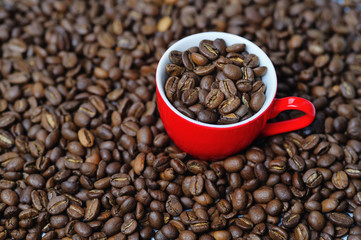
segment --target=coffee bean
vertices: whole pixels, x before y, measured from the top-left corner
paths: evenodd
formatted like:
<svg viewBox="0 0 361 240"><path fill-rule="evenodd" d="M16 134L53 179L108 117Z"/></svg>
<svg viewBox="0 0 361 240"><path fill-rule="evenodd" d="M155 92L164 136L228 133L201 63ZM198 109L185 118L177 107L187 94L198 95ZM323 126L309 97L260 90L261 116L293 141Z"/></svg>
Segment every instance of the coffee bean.
<svg viewBox="0 0 361 240"><path fill-rule="evenodd" d="M3 130L0 130L0 147L2 147L6 149L11 148L13 146L15 142L14 143L14 138L7 132Z"/></svg>
<svg viewBox="0 0 361 240"><path fill-rule="evenodd" d="M261 206L257 205L256 205L252 207L251 207L248 212L249 215L251 220L254 224L258 224L262 222L266 219L266 215L265 211Z"/></svg>
<svg viewBox="0 0 361 240"><path fill-rule="evenodd" d="M213 64L207 64L209 65L202 66L198 66L193 69L193 72L197 74L199 76L205 76L210 74L214 71L216 66Z"/></svg>
<svg viewBox="0 0 361 240"><path fill-rule="evenodd" d="M123 222L122 219L116 216L115 216L106 221L102 229L107 236L112 236L121 231L121 227Z"/></svg>
<svg viewBox="0 0 361 240"><path fill-rule="evenodd" d="M325 219L323 215L318 211L311 211L308 217L308 222L312 228L318 231L319 231L323 228L325 223Z"/></svg>
<svg viewBox="0 0 361 240"><path fill-rule="evenodd" d="M84 217L84 209L81 207L75 204L71 204L67 209L67 214L71 217L75 219L79 219L83 217Z"/></svg>
<svg viewBox="0 0 361 240"><path fill-rule="evenodd" d="M118 173L120 174L116 174L112 175L110 181L111 185L117 188L121 188L130 184L130 177L126 174Z"/></svg>
<svg viewBox="0 0 361 240"><path fill-rule="evenodd" d="M182 93L181 98L182 102L187 106L188 106L192 105L196 103L198 99L198 94L197 90L193 89L187 89Z"/></svg>
<svg viewBox="0 0 361 240"><path fill-rule="evenodd" d="M245 44L241 44L237 43L238 44L233 44L227 47L226 50L228 52L241 52L245 50L246 46Z"/></svg>
<svg viewBox="0 0 361 240"><path fill-rule="evenodd" d="M225 96L225 98L230 98L231 96L235 96L237 93L237 89L234 83L234 82L229 79L224 79L226 80L221 80L219 83L219 88Z"/></svg>
<svg viewBox="0 0 361 240"><path fill-rule="evenodd" d="M170 195L166 203L166 209L169 214L173 216L179 216L183 210L183 206L182 205L176 196Z"/></svg>
<svg viewBox="0 0 361 240"><path fill-rule="evenodd" d="M173 239L177 238L178 234L179 234L177 228L175 227L171 224L167 224L162 227L161 231L166 238L169 239Z"/></svg>
<svg viewBox="0 0 361 240"><path fill-rule="evenodd" d="M90 221L97 217L98 213L99 215L100 207L100 203L99 199L95 198L91 200L89 200L88 199L87 204L84 215L84 220L86 221Z"/></svg>
<svg viewBox="0 0 361 240"><path fill-rule="evenodd" d="M334 213L330 213L330 216L329 214L328 218L332 223L342 227L350 227L354 222L352 218L348 214L344 213L332 212Z"/></svg>
<svg viewBox="0 0 361 240"><path fill-rule="evenodd" d="M191 53L191 58L193 62L197 65L202 66L206 65L208 62L208 60L204 55L194 52Z"/></svg>
<svg viewBox="0 0 361 240"><path fill-rule="evenodd" d="M87 147L92 147L94 143L94 137L92 133L88 130L84 128L83 128L78 131L78 137L80 142L82 146Z"/></svg>
<svg viewBox="0 0 361 240"><path fill-rule="evenodd" d="M343 189L347 188L348 184L348 177L346 173L347 172L341 171L337 171L339 172L334 173L332 177L332 182L334 186L338 189Z"/></svg>
<svg viewBox="0 0 361 240"><path fill-rule="evenodd" d="M224 94L219 90L218 89L214 89L210 91L206 97L205 102L206 106L211 109L217 108L220 105L224 98Z"/></svg>
<svg viewBox="0 0 361 240"><path fill-rule="evenodd" d="M209 224L210 223L205 220L195 220L191 222L190 225L191 230L196 233L199 233L207 231L210 227Z"/></svg>
<svg viewBox="0 0 361 240"><path fill-rule="evenodd" d="M321 202L322 208L322 212L330 212L334 210L335 210L339 203L339 201L337 199L333 198L330 198L326 199Z"/></svg>
<svg viewBox="0 0 361 240"><path fill-rule="evenodd" d="M213 43L214 47L219 51L221 55L225 55L226 53L226 48L227 48L225 40L220 38L218 38L214 40Z"/></svg>
<svg viewBox="0 0 361 240"><path fill-rule="evenodd" d="M159 229L163 226L164 222L162 214L160 212L156 212L154 211L149 213L149 223L151 227L155 229Z"/></svg>
<svg viewBox="0 0 361 240"><path fill-rule="evenodd" d="M121 227L121 232L127 235L129 235L135 232L133 231L136 231L137 227L137 221L133 219L131 219L129 220L124 222Z"/></svg>
<svg viewBox="0 0 361 240"><path fill-rule="evenodd" d="M242 77L242 73L241 68L235 65L231 64L226 64L223 69L223 72L225 76L232 80L238 80Z"/></svg>
<svg viewBox="0 0 361 240"><path fill-rule="evenodd" d="M197 235L194 232L187 230L180 232L179 237L180 240L195 240L197 239Z"/></svg>
<svg viewBox="0 0 361 240"><path fill-rule="evenodd" d="M239 210L243 210L245 208L248 201L248 198L245 191L243 189L239 188L238 188L234 190L232 198L232 205L234 209Z"/></svg>
<svg viewBox="0 0 361 240"><path fill-rule="evenodd" d="M199 51L210 60L214 60L218 57L219 53L218 49L214 46L212 41L208 40L202 40L199 44Z"/></svg>
<svg viewBox="0 0 361 240"><path fill-rule="evenodd" d="M197 119L202 122L207 123L213 123L217 122L218 116L216 112L204 109L205 110L200 110L198 114L197 115Z"/></svg>
<svg viewBox="0 0 361 240"><path fill-rule="evenodd" d="M177 65L181 65L183 64L182 59L182 52L176 50L172 50L174 51L171 51L169 55L169 59L172 63Z"/></svg>
<svg viewBox="0 0 361 240"><path fill-rule="evenodd" d="M314 188L318 186L323 181L323 177L321 173L316 169L308 169L310 170L306 171L303 177L303 180L307 187Z"/></svg>
<svg viewBox="0 0 361 240"><path fill-rule="evenodd" d="M237 226L243 230L244 230L248 231L252 229L254 225L253 224L251 220L245 217L240 217L235 220L236 227Z"/></svg>
<svg viewBox="0 0 361 240"><path fill-rule="evenodd" d="M69 204L69 200L66 196L62 195L55 197L49 201L47 208L47 210L50 214L55 215L57 215L67 209L67 208Z"/></svg>
<svg viewBox="0 0 361 240"><path fill-rule="evenodd" d="M260 109L263 105L266 99L266 98L263 92L257 92L253 94L252 93L251 99L249 105L252 110L256 112L260 110Z"/></svg>
<svg viewBox="0 0 361 240"><path fill-rule="evenodd" d="M271 239L275 240L288 239L288 235L286 231L279 227L275 226L273 226L269 231L269 235L271 238Z"/></svg>
<svg viewBox="0 0 361 240"><path fill-rule="evenodd" d="M269 187L262 187L253 192L253 196L255 201L259 203L266 203L270 201L274 198L274 194L273 189L272 189Z"/></svg>
<svg viewBox="0 0 361 240"><path fill-rule="evenodd" d="M19 198L17 194L13 190L9 189L6 189L1 192L0 197L2 201L3 202L10 206L14 206L18 204Z"/></svg>
<svg viewBox="0 0 361 240"><path fill-rule="evenodd" d="M80 236L85 237L89 237L92 233L92 229L88 224L81 222L76 222L74 226L74 228L75 232L79 234Z"/></svg>
<svg viewBox="0 0 361 240"><path fill-rule="evenodd" d="M243 167L243 161L241 157L239 156L232 156L234 157L230 157L226 158L223 165L226 171L229 172L236 172L240 171Z"/></svg>
<svg viewBox="0 0 361 240"><path fill-rule="evenodd" d="M16 119L15 116L11 115L5 115L1 117L0 118L0 128L5 128L9 126L14 123Z"/></svg>
<svg viewBox="0 0 361 240"><path fill-rule="evenodd" d="M233 96L228 98L222 102L221 103L218 108L218 111L222 114L228 114L234 111L238 108L241 103L240 99L237 97Z"/></svg>

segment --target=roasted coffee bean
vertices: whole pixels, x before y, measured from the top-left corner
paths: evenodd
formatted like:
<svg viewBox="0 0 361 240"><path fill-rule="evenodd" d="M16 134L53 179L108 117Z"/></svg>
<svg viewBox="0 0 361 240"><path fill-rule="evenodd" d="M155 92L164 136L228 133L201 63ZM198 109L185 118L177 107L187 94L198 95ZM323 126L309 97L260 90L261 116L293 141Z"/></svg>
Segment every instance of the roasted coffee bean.
<svg viewBox="0 0 361 240"><path fill-rule="evenodd" d="M222 115L228 114L234 111L238 108L241 103L240 99L238 97L234 96L228 98L219 104L221 105L218 106L218 110Z"/></svg>
<svg viewBox="0 0 361 240"><path fill-rule="evenodd" d="M149 215L148 219L150 226L154 229L159 229L163 226L164 222L163 216L162 213L154 211L152 212L150 212Z"/></svg>
<svg viewBox="0 0 361 240"><path fill-rule="evenodd" d="M345 169L346 174L352 178L357 178L361 176L361 167L359 165L353 164L349 164L347 165L346 165L344 169Z"/></svg>
<svg viewBox="0 0 361 240"><path fill-rule="evenodd" d="M173 216L179 216L183 210L183 207L181 203L176 196L172 195L170 195L166 203L166 209L169 214Z"/></svg>
<svg viewBox="0 0 361 240"><path fill-rule="evenodd" d="M261 206L257 205L255 205L250 208L248 212L249 215L251 220L255 225L260 223L264 221L266 219L266 215L265 211Z"/></svg>
<svg viewBox="0 0 361 240"><path fill-rule="evenodd" d="M84 209L78 205L74 204L71 204L67 209L67 214L71 217L75 219L79 219L83 217L84 217L84 213L85 213Z"/></svg>
<svg viewBox="0 0 361 240"><path fill-rule="evenodd" d="M47 208L47 210L50 214L55 215L56 215L62 212L67 209L67 208L69 204L69 199L64 195L60 195L60 196L52 198L49 202Z"/></svg>
<svg viewBox="0 0 361 240"><path fill-rule="evenodd" d="M92 233L92 229L88 224L81 222L76 222L74 226L74 229L76 233L83 237L89 237Z"/></svg>
<svg viewBox="0 0 361 240"><path fill-rule="evenodd" d="M335 173L334 173L332 177L332 182L334 186L338 189L342 189L340 190L347 188L348 184L349 184L348 177L348 176L345 171L339 171Z"/></svg>
<svg viewBox="0 0 361 240"><path fill-rule="evenodd" d="M237 226L243 230L250 231L253 227L254 226L252 222L249 218L245 217L240 217L235 220L236 227Z"/></svg>
<svg viewBox="0 0 361 240"><path fill-rule="evenodd" d="M123 223L122 219L119 217L115 216L106 221L102 229L107 236L112 236L121 231L121 227Z"/></svg>
<svg viewBox="0 0 361 240"><path fill-rule="evenodd" d="M209 59L211 60L215 60L219 55L219 53L218 49L214 46L212 41L208 40L202 40L199 44L199 51L205 56Z"/></svg>
<svg viewBox="0 0 361 240"><path fill-rule="evenodd" d="M292 228L296 227L299 222L300 222L301 218L302 217L298 214L293 213L286 217L282 220L282 225L287 228Z"/></svg>
<svg viewBox="0 0 361 240"><path fill-rule="evenodd" d="M16 192L10 189L3 189L5 190L1 191L0 198L2 202L10 206L14 206L18 204L19 200L19 197Z"/></svg>
<svg viewBox="0 0 361 240"><path fill-rule="evenodd" d="M255 201L259 203L266 203L270 201L274 198L274 192L272 188L268 187L262 187L253 192L253 196Z"/></svg>
<svg viewBox="0 0 361 240"><path fill-rule="evenodd" d="M169 59L172 63L177 65L181 65L183 64L182 59L182 52L176 50L172 50L174 51L171 51L169 55Z"/></svg>
<svg viewBox="0 0 361 240"><path fill-rule="evenodd" d="M182 102L187 106L188 106L192 105L196 103L198 99L198 91L194 89L187 89L182 93L181 98Z"/></svg>
<svg viewBox="0 0 361 240"><path fill-rule="evenodd" d="M237 89L234 83L234 82L229 79L224 79L226 80L221 80L219 83L219 88L223 93L225 96L225 98L230 98L228 97L235 96L237 93Z"/></svg>
<svg viewBox="0 0 361 240"><path fill-rule="evenodd" d="M325 223L325 219L323 215L318 211L311 211L308 217L308 222L312 228L318 231L319 231L323 228Z"/></svg>
<svg viewBox="0 0 361 240"><path fill-rule="evenodd" d="M182 53L182 62L186 69L191 70L195 67L195 64L192 59L191 55L192 53L188 50L183 52Z"/></svg>
<svg viewBox="0 0 361 240"><path fill-rule="evenodd" d="M257 92L253 94L252 93L251 99L249 103L250 108L255 112L258 112L260 110L264 103L265 102L266 98L263 92Z"/></svg>
<svg viewBox="0 0 361 240"><path fill-rule="evenodd" d="M238 44L233 44L227 47L226 50L228 53L233 52L241 52L245 50L246 46L247 45L243 44L237 43Z"/></svg>
<svg viewBox="0 0 361 240"><path fill-rule="evenodd" d="M223 71L224 75L230 79L236 81L234 80L239 80L242 76L242 72L241 68L235 65L231 64L226 64L223 69Z"/></svg>
<svg viewBox="0 0 361 240"><path fill-rule="evenodd" d="M306 165L305 166L305 162L303 158L298 155L296 155L288 159L288 163L290 167L291 168L295 171L300 172L302 172L304 169Z"/></svg>
<svg viewBox="0 0 361 240"><path fill-rule="evenodd" d="M7 149L12 147L13 146L15 142L14 143L14 139L7 131L1 130L0 131L0 147Z"/></svg>
<svg viewBox="0 0 361 240"><path fill-rule="evenodd" d="M78 137L80 142L82 146L87 147L92 147L94 143L94 137L92 133L88 130L84 128L83 128L78 131Z"/></svg>
<svg viewBox="0 0 361 240"><path fill-rule="evenodd" d="M215 112L210 110L203 109L205 110L200 110L198 114L197 115L197 120L198 120L205 123L213 123L217 122L218 116L219 115Z"/></svg>
<svg viewBox="0 0 361 240"><path fill-rule="evenodd" d="M205 104L208 108L212 109L216 108L220 105L224 98L224 94L218 89L214 89L210 91L206 97L205 102Z"/></svg>
<svg viewBox="0 0 361 240"><path fill-rule="evenodd" d="M214 40L213 43L214 47L219 51L221 55L225 55L226 54L226 50L227 46L225 40L220 38L218 38Z"/></svg>
<svg viewBox="0 0 361 240"><path fill-rule="evenodd" d="M323 177L321 173L316 169L308 169L310 170L306 171L303 177L303 180L307 187L314 188L318 186L323 181Z"/></svg>
<svg viewBox="0 0 361 240"><path fill-rule="evenodd" d="M180 78L176 76L175 76L168 78L167 82L166 80L165 91L166 95L169 100L172 101L176 100L176 95L178 88L177 88Z"/></svg>
<svg viewBox="0 0 361 240"><path fill-rule="evenodd" d="M180 232L179 237L180 240L195 240L197 239L197 235L194 232L187 230Z"/></svg>
<svg viewBox="0 0 361 240"><path fill-rule="evenodd" d="M190 225L191 230L196 233L199 233L207 231L210 227L209 222L205 220L195 220L191 222Z"/></svg>
<svg viewBox="0 0 361 240"><path fill-rule="evenodd" d="M84 215L84 220L86 221L90 221L96 218L99 213L100 209L100 203L99 199L95 198L91 200L89 200L88 199L87 204Z"/></svg>
<svg viewBox="0 0 361 240"><path fill-rule="evenodd" d="M238 188L234 190L232 197L232 205L234 209L238 211L240 210L244 210L245 206L246 207L248 200L248 198L246 193L242 188Z"/></svg>
<svg viewBox="0 0 361 240"><path fill-rule="evenodd" d="M224 167L227 172L236 172L240 171L243 167L243 159L239 156L234 156L226 158L223 164Z"/></svg>
<svg viewBox="0 0 361 240"><path fill-rule="evenodd" d="M288 239L288 235L286 231L279 227L275 226L274 226L272 227L271 227L269 231L269 237L270 235L271 239L276 240L281 240Z"/></svg>
<svg viewBox="0 0 361 240"><path fill-rule="evenodd" d="M239 91L242 92L248 92L252 90L252 81L247 79L241 79L236 82L236 86Z"/></svg>
<svg viewBox="0 0 361 240"><path fill-rule="evenodd" d="M121 232L127 235L129 235L135 232L137 228L137 221L133 219L129 219L129 220L124 222L121 227Z"/></svg>
<svg viewBox="0 0 361 240"><path fill-rule="evenodd" d="M178 238L176 237L180 234L179 233L176 227L171 224L167 224L162 227L161 231L166 238L169 239L173 239Z"/></svg>
<svg viewBox="0 0 361 240"><path fill-rule="evenodd" d="M193 62L197 65L202 66L206 65L208 62L208 60L204 55L194 52L191 53L191 58Z"/></svg>
<svg viewBox="0 0 361 240"><path fill-rule="evenodd" d="M330 213L330 215L328 217L329 220L334 224L338 226L345 227L350 227L354 222L352 218L348 214L344 213L332 212L334 213Z"/></svg>
<svg viewBox="0 0 361 240"><path fill-rule="evenodd" d="M199 76L205 76L210 74L213 73L216 67L214 64L207 64L209 65L202 66L198 66L193 69L193 72L197 74Z"/></svg>

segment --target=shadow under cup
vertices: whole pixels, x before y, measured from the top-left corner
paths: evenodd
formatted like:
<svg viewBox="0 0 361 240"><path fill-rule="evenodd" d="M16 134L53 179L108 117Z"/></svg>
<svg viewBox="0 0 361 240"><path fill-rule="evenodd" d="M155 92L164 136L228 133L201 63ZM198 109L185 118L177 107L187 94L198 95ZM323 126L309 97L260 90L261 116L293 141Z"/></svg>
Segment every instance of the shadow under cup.
<svg viewBox="0 0 361 240"><path fill-rule="evenodd" d="M279 108L273 111L273 107L277 88L277 78L275 69L270 59L258 46L246 39L232 34L220 32L206 32L192 35L184 38L175 43L167 50L159 61L156 73L156 89L158 110L164 126L169 136L180 149L199 159L206 160L214 160L224 158L240 151L250 145L260 134L265 135L272 135L270 134L262 134L268 119L276 117L274 113L290 109L295 109L303 111L298 105ZM266 89L265 95L266 99L261 109L251 117L243 121L231 124L224 125L208 124L187 117L178 111L166 97L164 86L169 76L167 74L165 70L166 65L170 63L169 54L172 50L184 51L191 47L199 45L199 42L205 39L214 40L218 38L224 39L227 46L238 43L244 43L248 52L254 54L259 57L260 65L267 67L267 73L262 77L262 81L265 83ZM292 131L309 125L313 121L315 113L313 109L313 117L310 115L306 125L297 128L293 127ZM307 101L313 107L313 105L306 100L297 98L300 102ZM277 130L276 134L281 131Z"/></svg>

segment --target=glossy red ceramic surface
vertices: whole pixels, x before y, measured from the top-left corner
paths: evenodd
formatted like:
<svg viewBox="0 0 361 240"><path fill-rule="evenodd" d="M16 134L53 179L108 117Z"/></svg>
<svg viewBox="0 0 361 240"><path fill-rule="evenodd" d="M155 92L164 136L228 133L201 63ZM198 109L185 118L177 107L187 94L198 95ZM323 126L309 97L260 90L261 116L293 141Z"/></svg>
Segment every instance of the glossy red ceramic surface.
<svg viewBox="0 0 361 240"><path fill-rule="evenodd" d="M204 160L212 160L221 159L238 152L250 145L259 135L268 136L285 132L291 131L302 128L309 125L313 121L315 114L315 110L312 104L308 101L301 98L291 97L280 99L275 99L274 103L264 112L252 121L239 125L226 128L217 128L208 126L198 125L183 118L170 109L163 99L162 99L157 90L157 99L158 109L165 128L169 136L179 148L196 158ZM305 115L296 119L274 123L270 123L266 124L267 120L277 115L282 111L293 109L304 111Z"/></svg>

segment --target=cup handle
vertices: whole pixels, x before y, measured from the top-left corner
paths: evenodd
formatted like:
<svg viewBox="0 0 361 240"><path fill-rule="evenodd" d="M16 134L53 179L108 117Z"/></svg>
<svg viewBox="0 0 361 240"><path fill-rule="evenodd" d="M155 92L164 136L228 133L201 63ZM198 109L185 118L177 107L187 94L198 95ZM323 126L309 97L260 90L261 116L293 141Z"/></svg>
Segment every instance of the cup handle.
<svg viewBox="0 0 361 240"><path fill-rule="evenodd" d="M287 110L300 110L306 114L302 116L294 119L278 122L272 123L267 123L261 135L261 136L265 137L292 131L300 129L305 127L312 123L315 117L316 112L313 104L309 101L303 98L295 97L287 97L279 99L274 99L274 102L272 103L271 112L268 117L268 119L274 118L281 112Z"/></svg>

